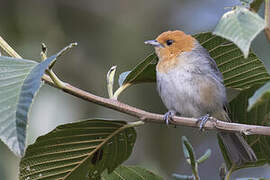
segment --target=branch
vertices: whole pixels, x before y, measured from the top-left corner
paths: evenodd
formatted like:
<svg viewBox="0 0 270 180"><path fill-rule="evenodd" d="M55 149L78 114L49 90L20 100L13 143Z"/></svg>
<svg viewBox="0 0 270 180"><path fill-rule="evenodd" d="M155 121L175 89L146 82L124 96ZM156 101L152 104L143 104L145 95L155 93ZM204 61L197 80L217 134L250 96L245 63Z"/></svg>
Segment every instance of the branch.
<svg viewBox="0 0 270 180"><path fill-rule="evenodd" d="M90 93L82 90L71 85L67 84L64 87L60 88L55 85L48 75L43 75L43 79L46 83L63 91L79 98L105 107L110 108L123 113L136 117L146 122L153 123L165 124L165 121L163 119L163 115L148 112L141 109L136 108L113 99L104 98ZM217 130L243 133L246 135L260 134L261 135L270 135L270 127L264 126L249 125L236 123L231 123L222 121L213 118L205 124L205 129L212 130ZM197 119L193 118L188 118L175 116L170 124L174 125L178 125L192 127L200 127L197 123Z"/></svg>
<svg viewBox="0 0 270 180"><path fill-rule="evenodd" d="M131 106L120 102L114 99L110 99L97 96L68 84L63 84L63 86L57 86L48 75L44 74L42 78L46 83L67 93L90 102L92 102L105 107L110 108L115 110L138 118L146 122L162 124L166 122L163 119L163 115L148 112ZM264 135L270 135L270 127L264 126L249 125L236 123L231 123L218 120L214 118L210 118L213 120L207 122L204 129L225 131L245 133L243 134L248 135L257 134ZM170 124L174 125L178 125L192 127L200 127L197 123L197 119L192 118L188 118L175 116ZM0 35L0 45L11 57L21 58L21 56L16 53L16 51L11 48L4 40ZM266 4L269 5L270 0L266 0ZM269 17L269 12L266 12L268 19ZM266 20L269 22L269 19Z"/></svg>

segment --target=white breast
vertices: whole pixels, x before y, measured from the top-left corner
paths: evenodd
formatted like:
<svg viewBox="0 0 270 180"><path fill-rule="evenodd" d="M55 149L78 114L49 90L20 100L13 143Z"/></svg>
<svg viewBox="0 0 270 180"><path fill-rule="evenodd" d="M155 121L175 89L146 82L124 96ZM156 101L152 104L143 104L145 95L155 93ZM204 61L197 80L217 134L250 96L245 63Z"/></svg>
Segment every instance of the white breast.
<svg viewBox="0 0 270 180"><path fill-rule="evenodd" d="M196 95L194 93L197 91L195 86L194 85L192 74L184 72L178 69L179 70L173 70L167 73L158 73L157 71L157 88L163 102L167 108L169 110L173 110L179 113L184 116L189 117L191 116L194 117L200 116L200 112L198 112L198 110L194 105L194 100L196 99Z"/></svg>
<svg viewBox="0 0 270 180"><path fill-rule="evenodd" d="M168 110L173 110L179 113L183 116L188 117L200 117L210 112L210 114L223 108L224 100L226 97L224 86L213 78L212 79L210 74L196 72L194 65L190 64L186 64L186 65L172 69L168 73L163 73L157 72L157 88L163 102ZM205 99L206 96L203 97L202 87L209 89L209 93L207 93L209 101Z"/></svg>

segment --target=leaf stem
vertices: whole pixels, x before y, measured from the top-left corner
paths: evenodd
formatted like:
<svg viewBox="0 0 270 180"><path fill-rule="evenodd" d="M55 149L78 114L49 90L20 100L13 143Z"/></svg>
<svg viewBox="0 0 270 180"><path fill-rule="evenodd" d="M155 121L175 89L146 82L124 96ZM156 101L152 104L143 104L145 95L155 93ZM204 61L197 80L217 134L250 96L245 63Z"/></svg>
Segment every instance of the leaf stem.
<svg viewBox="0 0 270 180"><path fill-rule="evenodd" d="M193 173L195 180L200 180L200 178L198 172L198 167L196 162L196 167L193 172Z"/></svg>
<svg viewBox="0 0 270 180"><path fill-rule="evenodd" d="M135 127L140 126L145 124L145 122L143 121L137 121L133 122L129 122L128 125L125 126L129 127Z"/></svg>
<svg viewBox="0 0 270 180"><path fill-rule="evenodd" d="M115 92L113 96L113 99L116 100L117 100L118 96L128 87L131 86L131 83L127 83L123 85L118 88Z"/></svg>
<svg viewBox="0 0 270 180"><path fill-rule="evenodd" d="M66 85L66 83L65 83L58 78L52 70L53 69L47 69L46 72L57 87L61 89L64 89Z"/></svg>
<svg viewBox="0 0 270 180"><path fill-rule="evenodd" d="M230 177L232 173L234 170L235 165L233 164L227 173L226 172L225 180L230 180Z"/></svg>

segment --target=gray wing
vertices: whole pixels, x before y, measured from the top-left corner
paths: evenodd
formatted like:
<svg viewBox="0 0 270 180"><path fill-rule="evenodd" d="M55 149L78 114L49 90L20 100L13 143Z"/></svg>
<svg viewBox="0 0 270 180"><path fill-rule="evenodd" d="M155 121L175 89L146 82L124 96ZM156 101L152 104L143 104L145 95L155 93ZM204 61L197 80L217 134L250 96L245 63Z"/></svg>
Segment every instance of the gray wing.
<svg viewBox="0 0 270 180"><path fill-rule="evenodd" d="M199 50L203 51L203 52L207 57L209 61L208 62L214 75L215 75L214 77L216 81L221 83L224 86L223 76L219 69L218 68L218 67L215 61L210 55L206 49L200 45L201 49ZM223 108L228 115L230 114L228 107L228 103L226 98L225 97L223 104Z"/></svg>
<svg viewBox="0 0 270 180"><path fill-rule="evenodd" d="M216 79L221 83L224 85L223 82L223 76L221 72L220 72L214 59L211 58L209 54L208 60L209 58L210 65L213 70L213 71L217 78ZM223 108L226 113L227 113L228 117L229 118L227 118L229 122L231 121L229 117L230 112L228 106L229 108L229 105L227 101L227 99L225 99L223 103Z"/></svg>
<svg viewBox="0 0 270 180"><path fill-rule="evenodd" d="M223 84L223 78L222 74L219 70L217 65L215 61L210 55L208 51L202 46L201 46L199 42L197 40L197 47L199 47L195 50L200 52L198 53L201 54L205 55L206 58L207 56L208 61L204 61L210 65L210 68L213 73L215 76L214 78L219 82Z"/></svg>
<svg viewBox="0 0 270 180"><path fill-rule="evenodd" d="M218 68L217 64L216 64L215 60L210 57L209 53L208 52L208 57L210 66L212 70L216 76L216 79L223 84L223 76L219 69Z"/></svg>

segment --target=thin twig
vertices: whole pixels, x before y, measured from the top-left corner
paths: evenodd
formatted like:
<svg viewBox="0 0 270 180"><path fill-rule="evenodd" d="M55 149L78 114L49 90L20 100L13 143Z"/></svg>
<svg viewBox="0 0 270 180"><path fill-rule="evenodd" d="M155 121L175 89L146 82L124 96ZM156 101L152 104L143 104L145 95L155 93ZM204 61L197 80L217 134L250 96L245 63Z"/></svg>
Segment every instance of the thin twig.
<svg viewBox="0 0 270 180"><path fill-rule="evenodd" d="M153 123L165 124L165 121L163 119L163 115L159 114L151 113L131 106L118 101L117 100L100 97L80 89L68 84L67 84L61 89L65 92L72 95L85 100L105 107L110 108L123 113L136 117L146 122ZM247 135L257 134L264 135L270 135L270 127L264 126L250 125L235 123L230 123L222 121L217 120L213 118L205 124L205 129L212 130L217 130L243 133ZM193 118L188 118L175 116L172 123L170 124L174 125L178 125L192 127L199 127L197 123L197 119ZM48 84L57 88L58 88L47 75L43 75L43 80Z"/></svg>
<svg viewBox="0 0 270 180"><path fill-rule="evenodd" d="M0 47L4 49L3 50L9 54L11 56L15 58L22 58L16 51L12 49L6 41L0 36Z"/></svg>

